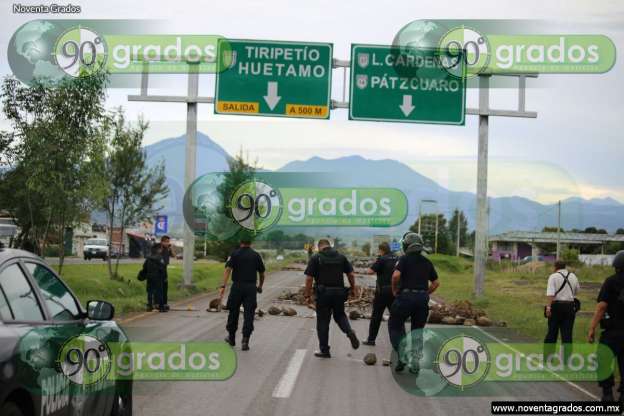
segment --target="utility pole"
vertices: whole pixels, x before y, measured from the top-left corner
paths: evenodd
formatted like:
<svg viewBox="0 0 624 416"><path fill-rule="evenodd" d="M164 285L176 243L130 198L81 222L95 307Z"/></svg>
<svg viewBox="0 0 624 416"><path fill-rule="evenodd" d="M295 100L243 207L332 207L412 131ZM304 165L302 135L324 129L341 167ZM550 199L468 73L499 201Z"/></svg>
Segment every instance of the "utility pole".
<svg viewBox="0 0 624 416"><path fill-rule="evenodd" d="M487 195L488 142L489 110L489 87L490 75L479 75L479 85L478 150L477 175L477 191L476 200L477 208L475 242L475 259L474 268L475 278L474 291L476 296L483 295L486 263L488 252L488 244L487 239L489 226L487 204L488 204Z"/></svg>
<svg viewBox="0 0 624 416"><path fill-rule="evenodd" d="M438 236L439 218L439 214L436 210L435 233L435 240L434 247L435 245L434 252L436 255L438 251Z"/></svg>
<svg viewBox="0 0 624 416"><path fill-rule="evenodd" d="M419 201L418 220L418 234L422 236L421 231L422 212L422 200Z"/></svg>
<svg viewBox="0 0 624 416"><path fill-rule="evenodd" d="M557 237L556 258L558 260L560 259L561 249L561 200L559 200L558 203L558 218Z"/></svg>
<svg viewBox="0 0 624 416"><path fill-rule="evenodd" d="M148 95L148 86L149 64L145 63L141 75L141 84L140 95L128 95L128 101L179 103L185 103L187 107L186 140L185 147L185 173L184 182L185 192L189 189L195 179L196 173L196 165L197 109L198 103L214 103L214 97L198 97L199 64L188 63L189 70L188 75L187 96L170 96ZM183 286L188 287L193 287L192 277L195 237L193 231L184 220L183 274Z"/></svg>
<svg viewBox="0 0 624 416"><path fill-rule="evenodd" d="M456 209L457 215L457 220L456 249L456 256L459 257L460 253L460 233L461 219L460 212L459 208Z"/></svg>
<svg viewBox="0 0 624 416"><path fill-rule="evenodd" d="M206 258L207 254L207 243L208 225L208 220L206 217L205 233L204 231L203 257Z"/></svg>

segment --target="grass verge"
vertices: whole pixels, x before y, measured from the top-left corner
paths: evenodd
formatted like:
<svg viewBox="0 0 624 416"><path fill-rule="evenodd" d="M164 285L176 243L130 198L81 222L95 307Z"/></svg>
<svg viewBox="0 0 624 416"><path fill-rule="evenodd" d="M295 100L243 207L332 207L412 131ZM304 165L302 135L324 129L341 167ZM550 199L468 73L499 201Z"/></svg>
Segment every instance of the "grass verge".
<svg viewBox="0 0 624 416"><path fill-rule="evenodd" d="M513 270L498 266L489 266L485 282L485 295L477 300L473 294L474 278L472 272L472 263L464 259L442 255L432 255L431 258L437 268L441 284L437 294L447 302L468 299L476 306L482 309L493 319L505 321L509 327L524 335L537 340L542 340L546 332L547 322L543 315L543 307L546 301L545 291L548 277L552 272L552 266L548 265L539 267L533 271L528 267L520 267ZM569 268L578 276L581 286L578 296L582 303L582 308L575 321L574 334L574 341L585 342L591 316L595 306L595 301L600 285L613 272L610 267L587 267Z"/></svg>
<svg viewBox="0 0 624 416"><path fill-rule="evenodd" d="M108 301L115 306L116 314L122 314L144 310L146 302L146 284L137 280L136 277L143 263L120 264L118 273L121 278L117 280L109 279L107 263L74 264L64 264L62 278L77 296L84 307L88 300L96 299ZM170 303L185 299L198 294L214 290L222 284L224 264L219 262L211 261L195 261L193 271L194 288L183 288L179 287L182 280L182 262L174 261L168 267L168 278L169 284L168 299ZM294 258L288 257L281 261L266 259L266 266L268 271L278 270L285 263L291 262ZM58 271L58 266L51 267Z"/></svg>

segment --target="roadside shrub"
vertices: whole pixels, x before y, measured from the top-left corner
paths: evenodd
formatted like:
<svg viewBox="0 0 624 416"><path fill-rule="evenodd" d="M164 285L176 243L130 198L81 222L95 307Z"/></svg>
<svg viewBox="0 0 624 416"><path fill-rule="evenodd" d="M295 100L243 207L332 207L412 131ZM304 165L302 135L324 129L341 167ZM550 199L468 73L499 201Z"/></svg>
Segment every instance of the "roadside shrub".
<svg viewBox="0 0 624 416"><path fill-rule="evenodd" d="M581 263L579 260L579 250L577 249L567 248L563 248L561 252L561 259L567 263L568 265L577 267L581 265Z"/></svg>
<svg viewBox="0 0 624 416"><path fill-rule="evenodd" d="M58 244L50 244L45 247L45 249L43 253L44 257L59 257L60 253L60 250Z"/></svg>

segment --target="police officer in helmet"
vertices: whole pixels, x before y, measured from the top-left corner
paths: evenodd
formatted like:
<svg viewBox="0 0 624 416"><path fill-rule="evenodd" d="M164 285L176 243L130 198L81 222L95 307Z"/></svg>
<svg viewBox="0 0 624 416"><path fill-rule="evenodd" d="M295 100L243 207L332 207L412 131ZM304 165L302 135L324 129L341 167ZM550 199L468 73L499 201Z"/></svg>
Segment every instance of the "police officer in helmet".
<svg viewBox="0 0 624 416"><path fill-rule="evenodd" d="M596 309L589 328L588 339L590 343L594 342L596 328L599 323L603 329L599 342L609 347L617 360L620 376L624 375L624 249L616 253L612 264L616 273L605 280L598 295ZM602 389L602 401L614 401L613 391L614 379L612 374L608 378L599 382ZM599 368L612 368L612 357L601 357L599 353ZM619 388L620 395L619 399L620 403L624 403L624 384L621 378Z"/></svg>
<svg viewBox="0 0 624 416"><path fill-rule="evenodd" d="M392 277L392 291L396 299L392 305L388 326L391 344L399 357L395 367L395 371L403 371L407 363L411 372L418 375L419 369L418 362L422 352L422 336L421 331L415 331L425 327L429 311L429 295L439 287L438 276L434 266L431 261L422 254L424 244L421 236L417 233L409 232L403 236L402 243L404 254L399 259ZM410 317L412 333L410 337L414 354L409 358L409 362L404 362L399 354L399 347L401 342L406 335L405 322Z"/></svg>
<svg viewBox="0 0 624 416"><path fill-rule="evenodd" d="M394 296L392 292L391 281L392 277L398 258L390 249L390 245L386 242L382 242L379 246L379 256L375 262L368 270L368 273L377 275L375 294L372 307L372 313L369 328L369 332L367 340L362 343L365 345L374 346L377 335L383 318L383 314L386 308L389 310L394 300Z"/></svg>
<svg viewBox="0 0 624 416"><path fill-rule="evenodd" d="M329 333L329 327L332 314L335 321L343 333L347 335L354 349L359 348L359 341L346 316L344 304L348 297L349 289L345 288L343 274L347 275L350 286L350 291L353 295L356 289L353 268L346 257L331 247L330 243L326 238L318 241L318 252L311 257L305 271L306 279L305 292L306 300L309 304L314 280L316 299L317 331L320 350L315 352L315 356L322 358L330 358Z"/></svg>
<svg viewBox="0 0 624 416"><path fill-rule="evenodd" d="M254 329L255 310L257 306L257 293L261 293L265 278L265 266L259 253L251 248L251 239L245 236L240 240L240 247L233 252L227 260L224 275L224 282L220 289L220 302L221 304L230 275L232 276L232 284L227 302L228 316L226 328L229 333L225 340L230 346L235 346L235 336L238 326L240 307L243 306L244 316L242 332L242 351L249 350L250 337ZM259 283L256 282L259 275Z"/></svg>

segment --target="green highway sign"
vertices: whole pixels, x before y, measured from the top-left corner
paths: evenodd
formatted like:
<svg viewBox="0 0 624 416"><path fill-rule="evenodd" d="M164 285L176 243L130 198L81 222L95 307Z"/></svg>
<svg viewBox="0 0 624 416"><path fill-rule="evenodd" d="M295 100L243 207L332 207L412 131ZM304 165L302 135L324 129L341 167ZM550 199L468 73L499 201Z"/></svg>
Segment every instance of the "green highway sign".
<svg viewBox="0 0 624 416"><path fill-rule="evenodd" d="M465 125L466 72L465 61L462 57L462 51L451 51L438 48L427 49L421 48L353 44L351 50L349 119L355 120L408 122L459 125Z"/></svg>
<svg viewBox="0 0 624 416"><path fill-rule="evenodd" d="M219 70L216 75L215 113L329 119L331 99L331 82L333 47L328 43L301 43L293 42L220 39L218 43Z"/></svg>

